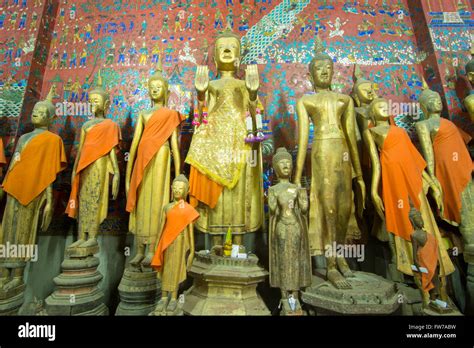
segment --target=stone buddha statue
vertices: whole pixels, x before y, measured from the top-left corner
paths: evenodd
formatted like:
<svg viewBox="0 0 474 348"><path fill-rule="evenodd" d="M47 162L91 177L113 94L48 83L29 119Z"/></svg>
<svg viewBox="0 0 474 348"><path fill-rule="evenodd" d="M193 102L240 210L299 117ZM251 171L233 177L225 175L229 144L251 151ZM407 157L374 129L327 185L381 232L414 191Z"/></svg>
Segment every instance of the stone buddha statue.
<svg viewBox="0 0 474 348"><path fill-rule="evenodd" d="M279 148L273 157L273 167L278 178L278 184L269 188L268 199L270 214L269 232L270 278L270 286L281 289L282 295L281 302L287 301L291 295L298 302L300 288L311 286L311 263L308 236L307 220L308 202L306 190L290 182L293 167L291 154L284 148Z"/></svg>
<svg viewBox="0 0 474 348"><path fill-rule="evenodd" d="M387 100L382 98L377 98L371 104L369 109L371 117L375 122L375 127L367 129L364 133L364 138L371 157L372 169L371 197L376 212L385 223L386 230L392 237L394 241L393 251L396 256L396 262L398 270L407 275L412 276L413 255L412 251L411 238L414 228L410 221L409 213L412 206L421 213L424 229L437 239L440 268L440 276L446 276L455 271L446 249L426 195L430 191L439 208L442 204L442 196L438 186L425 170L427 164L412 143L405 130L390 124L389 104ZM378 193L382 191L382 197Z"/></svg>
<svg viewBox="0 0 474 348"><path fill-rule="evenodd" d="M70 217L78 219L78 240L70 245L68 249L81 248L92 248L98 245L96 239L101 224L107 216L108 212L109 190L109 176L113 174L112 185L112 198L117 199L119 187L120 175L116 153L117 147L121 138L121 134L119 126L111 120L105 118L110 102L109 93L103 88L100 70L97 77L97 86L89 94L89 101L92 107L93 119L85 122L81 129L80 141L72 173L72 188L66 212Z"/></svg>
<svg viewBox="0 0 474 348"><path fill-rule="evenodd" d="M303 96L297 103L298 125L299 130L298 141L298 150L295 179L295 184L300 185L306 156L309 132L309 117L312 121L314 126L314 138L311 154L311 185L309 219L309 235L310 247L312 255L323 255L328 246L335 244L344 245L352 207L352 177L356 177L356 189L361 198L360 202L365 202L365 185L363 181L356 136L356 122L354 110L354 102L350 96L331 91L331 86L334 70L333 59L325 53L322 43L318 38L315 49L316 53L309 66L309 71L316 94ZM345 278L354 276L344 257L335 255L327 255L327 278L336 288L343 289L351 288L351 284Z"/></svg>
<svg viewBox="0 0 474 348"><path fill-rule="evenodd" d="M130 214L129 229L135 236L136 253L129 264L135 267L144 266L149 268L154 252L154 247L159 239L162 228L162 213L164 205L168 203L170 198L171 168L171 157L173 157L174 171L177 176L181 170L181 160L178 143L178 127L185 117L178 112L167 108L168 98L170 93L168 80L163 76L161 62L159 61L155 72L148 81L148 89L152 105L151 109L140 112L136 121L135 130L126 168L126 180L127 204L126 209Z"/></svg>
<svg viewBox="0 0 474 348"><path fill-rule="evenodd" d="M0 290L6 292L23 285L23 275L26 264L32 257L31 252L36 243L38 224L42 231L47 231L53 216L53 190L52 185L56 178L58 173L66 168L66 158L62 139L57 135L48 131L48 127L55 116L55 107L52 102L56 87L53 85L46 99L35 104L31 117L34 130L21 136L18 142L3 183L3 189L7 195L6 205L0 231L0 244L5 246L9 245L31 251L25 255L14 255L0 259Z"/></svg>
<svg viewBox="0 0 474 348"><path fill-rule="evenodd" d="M191 167L190 174L190 200L201 215L196 224L198 230L212 236L212 246L223 245L223 237L230 227L233 237L233 244L243 245L243 234L258 231L263 224L263 196L261 146L260 142L247 142L248 130L259 128L258 121L259 111L257 94L259 86L258 66L250 65L246 68L245 80L241 80L236 77L241 56L241 47L240 38L229 30L224 30L215 40L214 60L219 74L217 80L209 81L208 67L202 66L197 68L195 84L202 123L196 127L186 160Z"/></svg>

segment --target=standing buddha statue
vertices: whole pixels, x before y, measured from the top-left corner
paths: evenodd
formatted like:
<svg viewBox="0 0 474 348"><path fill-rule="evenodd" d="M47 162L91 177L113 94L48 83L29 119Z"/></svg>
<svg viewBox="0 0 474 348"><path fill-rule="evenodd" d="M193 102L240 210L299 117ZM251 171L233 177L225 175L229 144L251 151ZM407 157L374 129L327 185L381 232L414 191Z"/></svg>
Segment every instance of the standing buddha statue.
<svg viewBox="0 0 474 348"><path fill-rule="evenodd" d="M78 218L78 240L70 245L68 249L79 248L92 248L97 246L97 236L100 225L105 219L108 213L109 189L109 176L113 173L112 190L112 199L116 199L118 194L120 175L116 153L117 147L121 138L121 134L119 126L111 120L105 118L110 102L109 93L103 88L101 75L99 69L97 85L89 94L89 100L94 118L84 123L81 129L81 136L78 150L72 173L72 188L66 212L70 218Z"/></svg>
<svg viewBox="0 0 474 348"><path fill-rule="evenodd" d="M126 171L126 180L127 204L126 209L130 214L129 229L135 236L136 253L130 264L137 267L141 264L146 267L150 266L154 253L154 247L161 234L163 206L169 202L170 196L171 160L172 155L176 175L180 174L181 162L178 141L178 127L185 118L179 112L167 108L169 93L169 87L168 80L163 76L161 62L159 60L155 74L150 77L148 84L149 94L152 104L152 108L139 113L136 123L134 135L129 155Z"/></svg>
<svg viewBox="0 0 474 348"><path fill-rule="evenodd" d="M191 167L190 174L190 200L201 215L196 224L198 230L213 236L212 242L213 246L222 245L222 236L231 228L235 244L242 245L242 234L257 231L263 224L263 192L261 150L260 144L261 136L261 117L257 95L259 85L258 68L254 65L247 66L245 81L235 78L239 64L241 47L240 38L227 29L217 37L215 44L215 61L220 78L210 82L207 66L198 66L195 82L198 100L198 109L202 118L195 122L196 127L186 160ZM253 134L255 127L257 132Z"/></svg>
<svg viewBox="0 0 474 348"><path fill-rule="evenodd" d="M53 216L53 193L52 184L56 180L57 174L66 168L66 158L62 139L57 135L47 130L55 114L55 107L52 101L55 89L53 85L46 99L35 104L31 117L31 121L35 129L31 132L25 134L20 137L3 183L3 189L7 194L7 201L0 231L0 244L32 246L36 244L37 227L40 221L41 231L47 231ZM26 255L17 256L0 260L0 289L6 291L13 289L23 284L23 275L26 264L30 258Z"/></svg>
<svg viewBox="0 0 474 348"><path fill-rule="evenodd" d="M353 99L349 96L331 91L331 86L334 70L334 64L332 58L324 52L324 47L318 37L315 47L316 54L309 66L310 75L316 94L303 96L297 103L298 125L299 130L297 163L296 167L295 184L301 185L301 178L305 162L309 133L309 118L311 118L314 126L314 139L311 154L311 184L309 218L309 237L311 253L315 255L323 255L328 247L332 248L334 244L342 245L346 244L346 237L352 206L352 187L353 169L356 180L356 189L361 198L360 202L365 202L365 186L362 175L356 137L356 124ZM327 262L327 278L336 288L347 289L352 287L346 277L354 276L343 256L337 256L335 252L326 256Z"/></svg>
<svg viewBox="0 0 474 348"><path fill-rule="evenodd" d="M464 103L465 106L470 116L471 121L474 123L474 39L473 41L471 51L472 58L466 65L466 72L467 76L472 88L469 95L465 98Z"/></svg>

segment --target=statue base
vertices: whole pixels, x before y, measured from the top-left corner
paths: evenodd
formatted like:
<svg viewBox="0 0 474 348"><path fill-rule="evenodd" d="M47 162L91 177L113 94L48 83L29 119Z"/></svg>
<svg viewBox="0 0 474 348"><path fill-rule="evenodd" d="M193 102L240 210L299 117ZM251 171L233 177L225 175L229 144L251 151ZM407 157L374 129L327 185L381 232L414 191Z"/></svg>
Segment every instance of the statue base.
<svg viewBox="0 0 474 348"><path fill-rule="evenodd" d="M118 316L145 316L152 312L155 308L156 302L160 294L160 283L157 277L157 272L151 269L142 271L138 269L128 267L125 270L118 288L121 301L118 306L115 315Z"/></svg>
<svg viewBox="0 0 474 348"><path fill-rule="evenodd" d="M431 303L427 306L424 307L422 311L423 315L432 316L462 316L462 314L451 300L452 299L448 299L448 306L447 308L443 308L439 307L432 303Z"/></svg>
<svg viewBox="0 0 474 348"><path fill-rule="evenodd" d="M155 310L148 315L151 316L183 316L184 314L183 307L183 303L182 303L178 301L178 305L176 309L174 311L170 311L166 310L160 311Z"/></svg>
<svg viewBox="0 0 474 348"><path fill-rule="evenodd" d="M313 277L312 286L306 289L302 294L302 301L315 311L317 315L388 315L394 313L400 307L399 294L394 283L374 274L363 272L354 272L354 277L345 279L352 285L352 289L338 289L329 282L317 277Z"/></svg>
<svg viewBox="0 0 474 348"><path fill-rule="evenodd" d="M189 273L194 279L194 284L185 294L183 310L186 315L271 315L269 311L257 293L257 285L267 277L268 272L258 265L258 259L255 255L251 255L246 259L229 258L206 253L202 251L196 254L193 264Z"/></svg>
<svg viewBox="0 0 474 348"><path fill-rule="evenodd" d="M11 316L18 315L18 312L23 303L24 299L25 283L6 291L0 288L0 316Z"/></svg>
<svg viewBox="0 0 474 348"><path fill-rule="evenodd" d="M296 305L294 310L292 310L288 302L288 300L281 300L280 303L281 308L280 315L281 316L304 316L305 314L301 307L300 303L297 299L296 304Z"/></svg>
<svg viewBox="0 0 474 348"><path fill-rule="evenodd" d="M397 291L402 295L401 302L401 315L406 316L419 316L423 315L423 299L420 290L416 288L411 287L403 283L396 283Z"/></svg>
<svg viewBox="0 0 474 348"><path fill-rule="evenodd" d="M53 279L57 289L45 300L45 309L48 315L69 316L89 315L94 316L101 316L108 315L108 309L104 303L104 294L98 287L98 283L104 278L97 269L99 265L99 259L92 255L99 249L95 246L90 248L76 248L81 250L78 252L74 249L68 251L68 256L61 265L63 273Z"/></svg>

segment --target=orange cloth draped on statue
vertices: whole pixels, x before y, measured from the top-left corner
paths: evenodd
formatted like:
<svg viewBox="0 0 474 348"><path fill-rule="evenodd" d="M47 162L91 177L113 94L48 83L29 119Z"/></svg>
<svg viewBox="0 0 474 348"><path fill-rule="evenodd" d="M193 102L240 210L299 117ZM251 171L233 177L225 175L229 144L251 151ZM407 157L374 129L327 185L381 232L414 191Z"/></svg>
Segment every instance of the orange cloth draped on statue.
<svg viewBox="0 0 474 348"><path fill-rule="evenodd" d="M208 177L200 172L192 166L191 166L189 183L190 181L190 193L189 191L191 205L194 207L198 206L198 201L200 201L208 206L212 209L216 206L219 198L223 190L223 186L222 186L208 178Z"/></svg>
<svg viewBox="0 0 474 348"><path fill-rule="evenodd" d="M73 181L69 200L66 211L69 217L76 218L79 200L77 198L80 185L80 173L91 164L100 158L108 154L114 147L118 145L121 138L121 134L119 126L111 120L105 118L105 120L95 125L86 133L84 142L81 151L81 156L78 163L75 176Z"/></svg>
<svg viewBox="0 0 474 348"><path fill-rule="evenodd" d="M4 174L3 173L3 171L2 166L7 164L4 152L4 148L2 139L0 136L0 175Z"/></svg>
<svg viewBox="0 0 474 348"><path fill-rule="evenodd" d="M422 281L422 287L424 291L429 291L434 288L432 281L434 275L437 267L439 258L438 253L438 243L435 236L427 232L427 240L424 246L419 248L417 252L418 256L419 266L423 267L427 269L428 273L421 273Z"/></svg>
<svg viewBox="0 0 474 348"><path fill-rule="evenodd" d="M435 174L443 190L444 218L459 223L461 222L461 194L472 179L473 163L467 149L462 135L454 123L441 117L439 130L435 137L433 142L435 165Z"/></svg>
<svg viewBox="0 0 474 348"><path fill-rule="evenodd" d="M382 180L383 200L385 209L386 225L386 230L406 240L410 241L410 237L413 230L413 227L409 219L410 201L413 203L416 209L420 209L420 204L419 195L422 190L422 173L426 166L426 163L411 141L404 129L394 126L390 126L390 129L384 142L380 157L382 170Z"/></svg>
<svg viewBox="0 0 474 348"><path fill-rule="evenodd" d="M162 107L153 113L153 114L146 124L138 147L137 156L135 161L131 178L126 208L127 212L131 212L135 209L137 198L137 192L147 166L152 159L158 152L163 144L169 139L174 131L186 117L180 114L179 112Z"/></svg>
<svg viewBox="0 0 474 348"><path fill-rule="evenodd" d="M166 222L159 242L152 260L151 266L159 272L163 264L163 259L165 251L185 228L199 218L199 213L189 204L183 201L180 201L166 213Z"/></svg>
<svg viewBox="0 0 474 348"><path fill-rule="evenodd" d="M6 175L3 185L3 190L18 200L22 205L26 206L32 201L56 180L57 174L66 168L67 164L64 147L62 140L59 136L48 131L44 131L31 139L19 154L18 160L14 163L13 167Z"/></svg>

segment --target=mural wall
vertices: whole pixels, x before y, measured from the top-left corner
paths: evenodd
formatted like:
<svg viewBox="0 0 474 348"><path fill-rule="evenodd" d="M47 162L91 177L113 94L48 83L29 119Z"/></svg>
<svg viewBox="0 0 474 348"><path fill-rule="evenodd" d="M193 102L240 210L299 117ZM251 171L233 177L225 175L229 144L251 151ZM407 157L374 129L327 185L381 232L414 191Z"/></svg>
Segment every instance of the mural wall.
<svg viewBox="0 0 474 348"><path fill-rule="evenodd" d="M0 12L1 57L2 105L11 101L10 94L19 85L24 91L15 98L22 100L26 88L38 93L31 98L45 97L52 83L57 83L58 102L85 103L99 68L113 100L108 116L120 124L123 132L122 161L129 146L137 113L150 105L146 87L147 78L153 73L158 60L162 58L165 75L170 79L172 94L169 105L189 115L195 96L193 81L197 65L208 64L214 76L213 43L216 35L228 26L242 37L242 65L251 63L258 64L261 78L260 98L264 105L268 128L272 132L276 147L283 146L295 151L296 99L312 90L307 75L307 65L312 57L315 37L319 35L336 63L333 90L348 93L352 91L354 63L360 65L365 77L377 83L378 94L398 102L415 102L421 90L421 75L425 76L432 87L440 91L445 98L447 115L466 131L474 134L473 124L468 124L462 109L461 101L465 92L464 65L470 58L469 52L473 25L471 4L466 0L441 1L427 0L366 0L362 1L318 0L139 0L132 1L111 0L100 1L4 0ZM88 118L87 111L66 109L55 120L52 129L64 139L72 166L81 126ZM19 135L28 127L30 109L23 106L23 112L2 112L0 134L4 136ZM57 185L58 192L64 192L62 204L66 203L70 172L65 172ZM395 118L398 124L410 131L413 121L401 113ZM38 29L42 16L51 16L54 24ZM183 144L189 142L191 126L183 127ZM35 59L42 64L43 71L30 69ZM110 210L123 211L124 197ZM39 37L46 43L34 46ZM38 81L28 80L36 73Z"/></svg>

